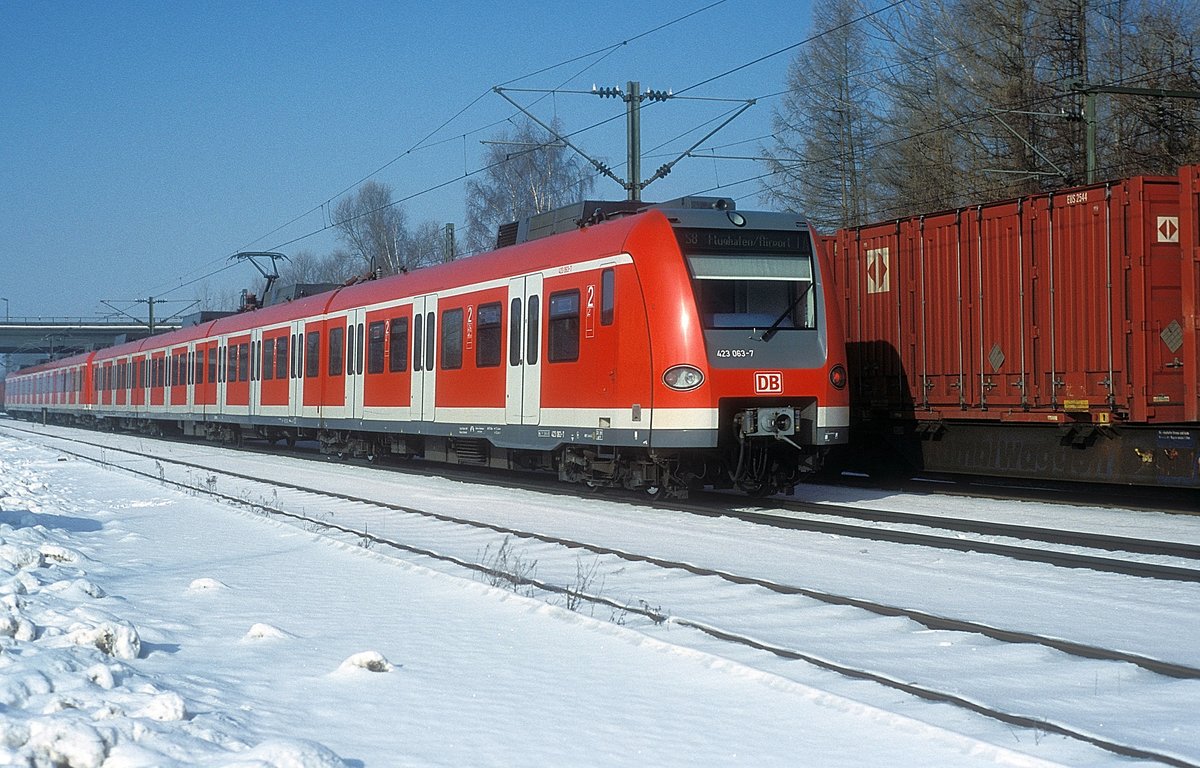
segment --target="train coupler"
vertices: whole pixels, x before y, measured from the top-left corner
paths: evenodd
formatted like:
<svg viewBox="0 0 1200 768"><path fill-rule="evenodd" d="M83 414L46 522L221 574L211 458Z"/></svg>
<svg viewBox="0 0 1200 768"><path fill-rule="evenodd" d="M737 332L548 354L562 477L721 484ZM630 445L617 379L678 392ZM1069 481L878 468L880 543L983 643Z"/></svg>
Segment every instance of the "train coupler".
<svg viewBox="0 0 1200 768"><path fill-rule="evenodd" d="M739 442L754 438L771 437L788 443L801 450L801 448L791 437L796 434L797 417L795 407L785 406L781 407L747 408L734 415L734 423L738 430Z"/></svg>

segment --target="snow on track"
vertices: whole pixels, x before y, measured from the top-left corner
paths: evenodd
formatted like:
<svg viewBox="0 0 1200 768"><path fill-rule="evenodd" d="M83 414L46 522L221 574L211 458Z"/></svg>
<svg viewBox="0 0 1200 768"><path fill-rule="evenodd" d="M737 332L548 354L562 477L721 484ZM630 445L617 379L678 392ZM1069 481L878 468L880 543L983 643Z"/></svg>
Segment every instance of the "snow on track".
<svg viewBox="0 0 1200 768"><path fill-rule="evenodd" d="M1048 738L1039 744L1018 742L999 728L993 744L771 674L728 657L673 645L662 632L655 638L461 578L443 575L203 500L0 438L0 536L14 556L0 559L0 592L17 628L0 640L5 707L0 716L0 758L66 765L370 765L603 764L903 765L1044 764L1034 754L1070 763L1117 764L1114 757Z"/></svg>

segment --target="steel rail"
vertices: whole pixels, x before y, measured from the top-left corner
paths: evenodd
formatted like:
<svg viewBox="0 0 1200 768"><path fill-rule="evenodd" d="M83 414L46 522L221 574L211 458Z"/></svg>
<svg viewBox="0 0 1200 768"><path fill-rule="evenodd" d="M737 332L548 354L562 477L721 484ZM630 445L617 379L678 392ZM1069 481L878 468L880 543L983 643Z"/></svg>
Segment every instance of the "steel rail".
<svg viewBox="0 0 1200 768"><path fill-rule="evenodd" d="M53 449L155 481L271 514L277 515L481 573L558 594L570 594L587 601L702 632L716 639L769 653L781 658L798 660L850 678L870 681L929 701L950 704L1010 725L1041 730L1078 740L1114 754L1153 761L1181 768L1200 768L1198 764L1172 754L1116 742L1033 715L1004 711L957 694L945 692L859 667L845 665L804 652L771 644L704 623L665 614L644 604L638 607L535 579L498 571L493 567L386 538L379 535L190 484L107 460L59 447ZM249 475L120 448L92 447L219 474L243 480L319 496L408 513L586 551L722 579L738 584L758 586L782 594L805 596L831 604L853 606L879 615L908 618L929 628L969 632L1012 643L1035 643L1085 658L1131 663L1158 674L1182 679L1200 679L1200 669L1121 652L1015 631L1004 630L973 622L950 619L911 610L730 573L550 536L281 481L268 481ZM39 437L83 444L81 440L34 432Z"/></svg>

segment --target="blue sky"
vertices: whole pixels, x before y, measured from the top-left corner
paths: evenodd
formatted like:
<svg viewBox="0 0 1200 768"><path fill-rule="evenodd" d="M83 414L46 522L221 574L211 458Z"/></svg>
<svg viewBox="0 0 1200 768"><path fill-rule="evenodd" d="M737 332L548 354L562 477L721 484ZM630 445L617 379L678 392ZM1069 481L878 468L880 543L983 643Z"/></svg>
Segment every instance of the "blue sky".
<svg viewBox="0 0 1200 768"><path fill-rule="evenodd" d="M727 0L656 32L636 37L715 2L481 2L8 2L0 7L0 290L13 316L90 316L107 312L103 299L142 313L145 306L120 303L152 295L186 302L205 289L216 292L251 286L257 274L247 264L204 278L240 249L328 252L337 244L319 207L370 174L404 199L409 221L463 222L463 175L480 168L485 139L516 111L490 87L581 90L638 80L646 87L678 92L805 39L809 29L809 2L781 0ZM702 137L733 103L678 100L643 109L643 177ZM610 124L578 135L574 141L624 174L624 105L615 100L560 92L531 107L544 120L557 116L571 132L615 116ZM758 183L731 184L762 172L750 161L685 159L645 193L645 199L661 199L718 188L746 208L757 205ZM748 100L781 91L792 50L685 92L687 96ZM707 144L720 154L757 155L778 98L765 98ZM598 180L595 196L622 199L623 191L610 181ZM538 74L531 73L610 46L617 47ZM513 97L529 105L539 94L514 92Z"/></svg>

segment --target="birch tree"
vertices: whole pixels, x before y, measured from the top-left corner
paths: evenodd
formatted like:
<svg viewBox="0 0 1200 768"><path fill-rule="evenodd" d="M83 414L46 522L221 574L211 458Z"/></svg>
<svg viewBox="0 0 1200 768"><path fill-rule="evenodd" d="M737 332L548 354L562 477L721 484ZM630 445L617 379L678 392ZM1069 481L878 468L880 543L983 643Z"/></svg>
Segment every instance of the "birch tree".
<svg viewBox="0 0 1200 768"><path fill-rule="evenodd" d="M467 230L466 247L472 253L495 248L497 230L500 225L585 199L595 185L589 167L534 123L525 120L516 122L510 130L501 131L492 137L484 154L484 171L481 178L468 180L466 187ZM551 126L557 131L560 127L554 122Z"/></svg>

